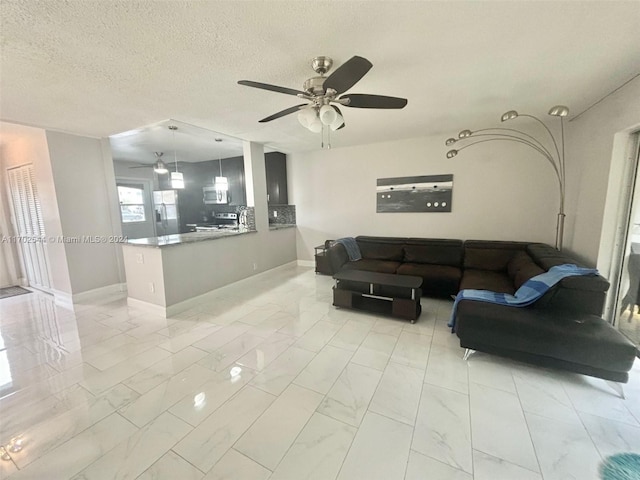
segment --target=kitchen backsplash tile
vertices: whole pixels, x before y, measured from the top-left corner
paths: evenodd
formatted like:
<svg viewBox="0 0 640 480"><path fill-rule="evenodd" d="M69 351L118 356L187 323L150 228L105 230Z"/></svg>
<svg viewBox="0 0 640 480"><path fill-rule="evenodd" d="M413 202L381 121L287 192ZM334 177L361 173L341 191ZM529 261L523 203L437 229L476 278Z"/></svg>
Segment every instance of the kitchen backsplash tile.
<svg viewBox="0 0 640 480"><path fill-rule="evenodd" d="M280 205L276 206L268 206L269 224L296 224L296 214L295 205Z"/></svg>
<svg viewBox="0 0 640 480"><path fill-rule="evenodd" d="M240 211L245 210L246 210L246 218L247 228L251 230L256 230L255 209L254 207L241 206L237 208L239 209L238 213L240 216Z"/></svg>

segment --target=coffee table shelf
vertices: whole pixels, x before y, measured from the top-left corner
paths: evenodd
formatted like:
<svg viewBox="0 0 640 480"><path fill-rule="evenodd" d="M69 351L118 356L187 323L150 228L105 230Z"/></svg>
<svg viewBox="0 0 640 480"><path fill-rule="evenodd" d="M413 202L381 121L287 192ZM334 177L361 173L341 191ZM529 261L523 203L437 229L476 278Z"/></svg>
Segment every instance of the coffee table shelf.
<svg viewBox="0 0 640 480"><path fill-rule="evenodd" d="M337 283L333 288L333 306L345 308L350 308L388 315L409 320L414 324L421 312L421 307L420 303L422 279L419 277L353 270L336 273L333 277Z"/></svg>

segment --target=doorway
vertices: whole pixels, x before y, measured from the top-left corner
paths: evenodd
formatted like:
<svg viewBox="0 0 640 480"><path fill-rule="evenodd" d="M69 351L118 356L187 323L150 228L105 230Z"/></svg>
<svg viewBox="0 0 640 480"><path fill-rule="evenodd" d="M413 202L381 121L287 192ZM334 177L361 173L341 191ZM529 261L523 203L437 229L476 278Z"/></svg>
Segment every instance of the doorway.
<svg viewBox="0 0 640 480"><path fill-rule="evenodd" d="M153 214L152 203L152 185L150 181L135 179L128 179L118 178L116 182L123 236L131 239L152 237L156 237L155 226L155 218Z"/></svg>
<svg viewBox="0 0 640 480"><path fill-rule="evenodd" d="M612 324L632 342L637 346L640 345L640 167L640 131L629 137L629 143L626 157L628 161L626 178L622 186L622 195L626 198L620 203L618 238L615 247L616 267L612 271L610 305L609 314Z"/></svg>
<svg viewBox="0 0 640 480"><path fill-rule="evenodd" d="M18 250L21 263L28 282L29 286L50 292L51 286L48 262L45 245L46 236L40 202L34 178L33 164L7 169L14 227L17 236Z"/></svg>

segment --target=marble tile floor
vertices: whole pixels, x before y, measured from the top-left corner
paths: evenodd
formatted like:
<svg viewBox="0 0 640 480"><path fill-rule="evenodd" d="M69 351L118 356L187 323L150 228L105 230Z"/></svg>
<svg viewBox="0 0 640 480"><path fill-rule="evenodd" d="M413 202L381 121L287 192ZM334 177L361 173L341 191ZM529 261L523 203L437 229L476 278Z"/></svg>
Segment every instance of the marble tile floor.
<svg viewBox="0 0 640 480"><path fill-rule="evenodd" d="M543 369L480 353L463 362L463 351L445 326L452 302L423 298L423 313L417 324L331 307L331 279L304 267L286 266L210 293L198 305L167 320L126 306L124 299L77 307L75 313L55 306L47 295L28 295L0 300L0 479L32 479L355 480L536 480L598 479L598 466L604 457L619 452L640 452L640 361L636 362L622 400L601 380L565 372Z"/></svg>

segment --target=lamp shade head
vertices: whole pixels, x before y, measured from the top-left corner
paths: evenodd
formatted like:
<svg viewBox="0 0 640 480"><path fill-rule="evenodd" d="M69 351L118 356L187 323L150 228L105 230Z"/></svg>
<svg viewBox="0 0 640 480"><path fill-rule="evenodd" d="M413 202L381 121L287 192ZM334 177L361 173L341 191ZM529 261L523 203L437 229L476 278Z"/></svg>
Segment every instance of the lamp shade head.
<svg viewBox="0 0 640 480"><path fill-rule="evenodd" d="M512 111L505 112L501 117L501 121L504 122L518 117L518 112L514 110L510 110Z"/></svg>
<svg viewBox="0 0 640 480"><path fill-rule="evenodd" d="M463 131L459 132L458 137L461 139L466 138L472 135L472 133L470 130L466 129L467 130L461 130Z"/></svg>
<svg viewBox="0 0 640 480"><path fill-rule="evenodd" d="M319 117L316 116L307 128L314 133L319 133L321 132L323 127L323 123L320 121Z"/></svg>
<svg viewBox="0 0 640 480"><path fill-rule="evenodd" d="M453 145L458 140L452 137L450 138L449 138L445 141L445 145L448 146Z"/></svg>
<svg viewBox="0 0 640 480"><path fill-rule="evenodd" d="M338 129L343 125L344 125L344 119L341 114L336 112L336 119L329 125L332 131L336 131Z"/></svg>
<svg viewBox="0 0 640 480"><path fill-rule="evenodd" d="M305 108L301 109L297 116L299 123L304 127L309 129L311 124L317 117L317 111L312 107L308 107L310 108Z"/></svg>
<svg viewBox="0 0 640 480"><path fill-rule="evenodd" d="M458 150L453 149L449 151L448 151L446 155L447 158L449 159L453 158L458 154Z"/></svg>
<svg viewBox="0 0 640 480"><path fill-rule="evenodd" d="M331 106L327 104L322 106L319 111L319 117L321 121L324 125L331 125L335 121L338 114L335 109Z"/></svg>
<svg viewBox="0 0 640 480"><path fill-rule="evenodd" d="M158 159L154 165L154 171L159 174L164 174L168 173L168 170L164 162Z"/></svg>
<svg viewBox="0 0 640 480"><path fill-rule="evenodd" d="M569 108L565 106L561 105L556 105L549 110L548 114L552 116L566 117L569 113Z"/></svg>
<svg viewBox="0 0 640 480"><path fill-rule="evenodd" d="M171 172L171 187L174 189L181 189L185 188L183 174L180 172Z"/></svg>

